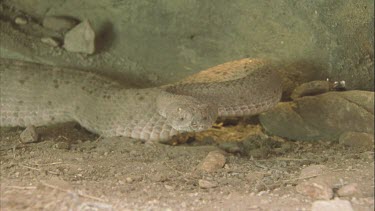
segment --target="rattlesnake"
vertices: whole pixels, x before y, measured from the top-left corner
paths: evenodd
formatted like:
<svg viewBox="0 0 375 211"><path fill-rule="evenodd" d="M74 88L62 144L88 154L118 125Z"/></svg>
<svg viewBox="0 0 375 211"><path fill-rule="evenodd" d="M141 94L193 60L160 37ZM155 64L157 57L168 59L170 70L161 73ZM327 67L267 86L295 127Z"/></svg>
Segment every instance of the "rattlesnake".
<svg viewBox="0 0 375 211"><path fill-rule="evenodd" d="M103 136L123 136L146 140L159 141L167 140L180 132L201 131L210 128L218 117L252 115L262 112L272 107L281 99L281 81L277 71L273 70L267 61L259 59L243 59L230 62L207 69L176 83L153 88L136 89L127 87L118 82L91 72L72 69L6 59L0 59L0 126L26 126L31 125L38 126L70 121L75 121L87 129Z"/></svg>

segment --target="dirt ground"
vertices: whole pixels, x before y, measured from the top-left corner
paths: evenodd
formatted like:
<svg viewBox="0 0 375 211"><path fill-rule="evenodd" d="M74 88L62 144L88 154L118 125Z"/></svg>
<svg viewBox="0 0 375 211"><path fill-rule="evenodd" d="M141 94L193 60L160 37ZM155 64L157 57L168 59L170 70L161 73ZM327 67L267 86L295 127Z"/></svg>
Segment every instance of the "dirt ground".
<svg viewBox="0 0 375 211"><path fill-rule="evenodd" d="M314 142L287 141L278 137L267 136L262 132L262 128L256 123L227 124L202 133L183 136L176 140L185 140L185 143L172 142L168 145L142 142L125 138L101 138L86 131L74 123L38 128L39 141L31 143L21 143L19 138L22 128L2 128L1 137L1 210L310 210L314 199L296 192L296 185L305 180L318 178L332 185L335 192L344 185L354 183L358 184L356 193L347 197L339 197L350 201L355 210L374 210L374 154L372 150L347 148L337 143L326 140ZM226 156L225 166L213 172L199 171L199 165L211 151L218 151ZM323 173L306 178L300 178L301 169L313 165L325 165L328 170Z"/></svg>

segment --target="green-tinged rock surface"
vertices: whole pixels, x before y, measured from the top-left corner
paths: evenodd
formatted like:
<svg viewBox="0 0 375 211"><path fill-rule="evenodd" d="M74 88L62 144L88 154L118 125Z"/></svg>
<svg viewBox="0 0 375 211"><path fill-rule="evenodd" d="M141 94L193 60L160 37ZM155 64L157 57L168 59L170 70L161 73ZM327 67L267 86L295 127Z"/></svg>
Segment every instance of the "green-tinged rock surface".
<svg viewBox="0 0 375 211"><path fill-rule="evenodd" d="M276 135L291 139L309 140L328 139L333 139L338 140L341 134L348 131L361 132L374 134L374 93L366 91L348 91L346 92L329 92L321 95L313 96L308 96L300 98L292 102L281 103L271 110L260 115L260 121L267 132Z"/></svg>
<svg viewBox="0 0 375 211"><path fill-rule="evenodd" d="M322 1L294 0L266 1L251 0L217 1L179 0L132 1L72 0L4 0L2 5L9 5L12 10L8 12L7 6L3 6L1 11L1 21L12 22L17 11L27 18L29 23L18 27L13 24L0 23L1 41L0 49L2 57L23 59L63 66L73 66L122 76L141 86L152 86L176 81L206 68L229 61L246 57L266 57L280 62L280 67L292 81L291 85L295 86L303 82L329 78L333 81L344 80L348 89L374 90L374 29L374 2L369 0ZM95 54L86 57L57 48L53 49L41 46L39 42L41 33L46 37L52 36L41 27L45 18L53 16L70 18L78 21L89 20L95 32L97 40Z"/></svg>

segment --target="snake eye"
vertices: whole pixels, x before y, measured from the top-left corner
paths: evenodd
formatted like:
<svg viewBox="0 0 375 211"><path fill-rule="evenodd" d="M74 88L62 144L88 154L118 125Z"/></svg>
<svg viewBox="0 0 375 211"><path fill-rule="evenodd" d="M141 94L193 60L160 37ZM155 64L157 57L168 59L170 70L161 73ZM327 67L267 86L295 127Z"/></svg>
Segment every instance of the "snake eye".
<svg viewBox="0 0 375 211"><path fill-rule="evenodd" d="M179 120L182 121L185 119L182 117L180 117Z"/></svg>

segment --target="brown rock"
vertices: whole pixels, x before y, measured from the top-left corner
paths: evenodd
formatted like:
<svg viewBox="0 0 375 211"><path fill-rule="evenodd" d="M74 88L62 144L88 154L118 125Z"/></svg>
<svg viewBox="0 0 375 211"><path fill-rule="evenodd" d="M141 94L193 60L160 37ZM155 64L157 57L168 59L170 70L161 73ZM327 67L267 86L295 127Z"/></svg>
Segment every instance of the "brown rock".
<svg viewBox="0 0 375 211"><path fill-rule="evenodd" d="M223 168L224 164L225 166L226 159L224 155L219 151L212 151L210 152L209 152L205 159L199 164L198 169L202 171L209 172L213 172L219 169Z"/></svg>
<svg viewBox="0 0 375 211"><path fill-rule="evenodd" d="M306 181L301 183L296 186L296 191L301 194L308 196L314 199L321 199L328 200L332 198L333 196L333 191L331 187L326 183L321 181L311 182L313 181Z"/></svg>
<svg viewBox="0 0 375 211"><path fill-rule="evenodd" d="M339 138L339 143L345 146L347 146L355 148L364 148L369 150L373 149L374 143L374 138L373 134L366 133L360 132L355 132L349 131L351 132L346 132L342 134Z"/></svg>
<svg viewBox="0 0 375 211"><path fill-rule="evenodd" d="M356 183L351 183L346 185L345 185L340 188L337 192L338 195L342 197L349 197L354 196L360 194L360 189L359 191L358 184Z"/></svg>
<svg viewBox="0 0 375 211"><path fill-rule="evenodd" d="M38 141L39 136L38 135L36 131L34 126L27 126L26 128L20 135L21 142L24 143L34 142Z"/></svg>

